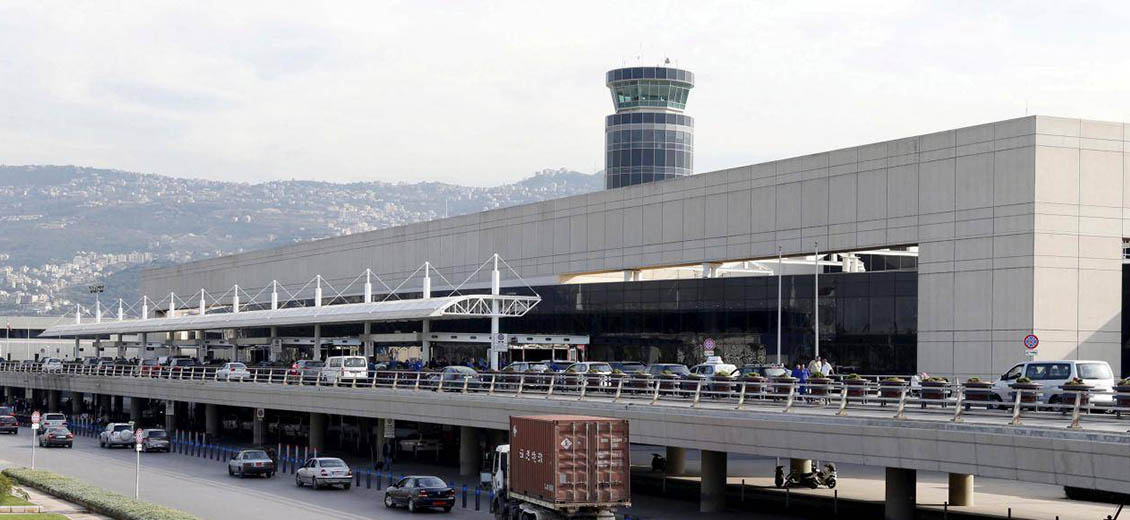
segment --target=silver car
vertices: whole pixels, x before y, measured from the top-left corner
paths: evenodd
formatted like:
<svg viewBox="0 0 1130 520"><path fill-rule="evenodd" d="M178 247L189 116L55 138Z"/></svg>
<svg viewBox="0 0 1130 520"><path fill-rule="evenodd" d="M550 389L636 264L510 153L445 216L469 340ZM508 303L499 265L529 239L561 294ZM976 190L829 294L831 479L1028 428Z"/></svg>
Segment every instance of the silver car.
<svg viewBox="0 0 1130 520"><path fill-rule="evenodd" d="M167 432L163 429L146 429L141 431L141 436L140 440L142 445L142 451L147 452L155 451L162 452L170 452L170 440Z"/></svg>
<svg viewBox="0 0 1130 520"><path fill-rule="evenodd" d="M353 478L353 473L346 463L338 458L322 457L308 459L305 464L295 472L295 481L297 486L301 487L308 484L315 489L319 489L325 486L341 485L346 490L350 489Z"/></svg>

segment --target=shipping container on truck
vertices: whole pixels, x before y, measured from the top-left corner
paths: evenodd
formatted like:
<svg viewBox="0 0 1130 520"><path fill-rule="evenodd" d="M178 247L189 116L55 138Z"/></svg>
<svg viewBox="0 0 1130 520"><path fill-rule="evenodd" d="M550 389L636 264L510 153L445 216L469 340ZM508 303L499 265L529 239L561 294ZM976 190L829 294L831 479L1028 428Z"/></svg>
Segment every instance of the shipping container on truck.
<svg viewBox="0 0 1130 520"><path fill-rule="evenodd" d="M505 477L507 499L536 505L555 511L572 513L603 511L630 506L630 449L628 424L627 420L572 415L510 417L509 469Z"/></svg>

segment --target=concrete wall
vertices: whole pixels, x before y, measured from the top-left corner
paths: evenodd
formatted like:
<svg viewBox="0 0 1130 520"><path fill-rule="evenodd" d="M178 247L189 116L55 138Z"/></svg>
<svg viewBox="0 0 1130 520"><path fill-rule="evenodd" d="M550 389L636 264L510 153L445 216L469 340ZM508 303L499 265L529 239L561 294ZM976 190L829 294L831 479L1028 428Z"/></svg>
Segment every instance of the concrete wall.
<svg viewBox="0 0 1130 520"><path fill-rule="evenodd" d="M368 267L394 285L428 259L457 284L497 251L525 278L547 280L566 274L693 263L774 257L779 244L787 255L809 252L818 241L822 250L845 250L911 244L920 244L918 358L921 371L961 376L998 374L1023 357L1022 338L1033 331L1042 338L1040 358L1095 358L1108 360L1118 371L1121 303L1119 266L1127 200L1126 124L1032 116L640 185L147 271L142 278L143 292L158 300L170 293L191 294L203 287L218 295L237 283L251 294L272 281L300 285L319 273L340 288Z"/></svg>

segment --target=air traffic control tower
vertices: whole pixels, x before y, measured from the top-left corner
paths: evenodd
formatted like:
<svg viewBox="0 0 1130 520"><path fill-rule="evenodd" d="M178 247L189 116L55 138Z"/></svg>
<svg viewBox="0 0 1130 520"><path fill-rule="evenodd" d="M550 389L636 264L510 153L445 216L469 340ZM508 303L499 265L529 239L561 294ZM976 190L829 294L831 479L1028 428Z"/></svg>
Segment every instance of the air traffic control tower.
<svg viewBox="0 0 1130 520"><path fill-rule="evenodd" d="M689 71L666 67L629 67L608 71L606 82L611 92L616 113L606 117L606 189L610 189L690 175L693 171L693 118L683 113L695 76Z"/></svg>

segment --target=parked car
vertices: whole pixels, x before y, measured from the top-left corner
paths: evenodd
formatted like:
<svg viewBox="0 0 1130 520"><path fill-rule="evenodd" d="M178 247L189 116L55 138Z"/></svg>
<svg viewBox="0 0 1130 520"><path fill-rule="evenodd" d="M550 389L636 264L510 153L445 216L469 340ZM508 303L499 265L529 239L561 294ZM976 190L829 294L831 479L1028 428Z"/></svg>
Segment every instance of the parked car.
<svg viewBox="0 0 1130 520"><path fill-rule="evenodd" d="M134 434L132 424L126 423L111 423L106 425L103 431L99 433L99 445L103 448L112 448L116 446L129 446L134 444Z"/></svg>
<svg viewBox="0 0 1130 520"><path fill-rule="evenodd" d="M517 361L511 363L502 369L503 372L521 373L526 372L543 373L549 370L548 366L543 362L535 362Z"/></svg>
<svg viewBox="0 0 1130 520"><path fill-rule="evenodd" d="M41 370L44 372L63 372L63 361L58 358L45 358L41 366Z"/></svg>
<svg viewBox="0 0 1130 520"><path fill-rule="evenodd" d="M96 364L95 368L99 373L105 372L107 373L112 371L115 366L115 361L112 359L104 358L100 358Z"/></svg>
<svg viewBox="0 0 1130 520"><path fill-rule="evenodd" d="M645 371L649 376L658 377L669 371L674 375L680 378L685 378L690 375L690 371L684 364L662 363L654 363L649 365Z"/></svg>
<svg viewBox="0 0 1130 520"><path fill-rule="evenodd" d="M320 376L324 384L336 384L346 380L351 381L355 381L359 379L366 379L368 376L368 360L363 356L330 356L322 367Z"/></svg>
<svg viewBox="0 0 1130 520"><path fill-rule="evenodd" d="M193 358L183 357L177 357L169 360L167 368L175 374L179 372L191 372L194 368L203 366Z"/></svg>
<svg viewBox="0 0 1130 520"><path fill-rule="evenodd" d="M0 405L0 416L7 416L14 415L15 411L13 407L4 405Z"/></svg>
<svg viewBox="0 0 1130 520"><path fill-rule="evenodd" d="M81 362L81 366L86 367L95 367L102 358L96 357L84 357Z"/></svg>
<svg viewBox="0 0 1130 520"><path fill-rule="evenodd" d="M241 362L227 362L220 368L216 370L215 375L217 380L234 381L244 381L252 378L252 375L245 364Z"/></svg>
<svg viewBox="0 0 1130 520"><path fill-rule="evenodd" d="M18 420L14 416L8 415L0 416L0 432L14 434L18 434L19 429Z"/></svg>
<svg viewBox="0 0 1130 520"><path fill-rule="evenodd" d="M149 359L143 359L139 361L138 369L138 373L142 376L155 377L159 377L161 372L161 368L156 358L151 358Z"/></svg>
<svg viewBox="0 0 1130 520"><path fill-rule="evenodd" d="M170 441L168 433L163 429L142 429L140 441L142 445L142 451L147 452L170 452Z"/></svg>
<svg viewBox="0 0 1130 520"><path fill-rule="evenodd" d="M444 388L450 389L461 388L465 380L469 380L469 384L473 386L478 383L479 379L478 373L470 367L455 365L445 367L438 372L427 375L428 381L437 388L441 382Z"/></svg>
<svg viewBox="0 0 1130 520"><path fill-rule="evenodd" d="M407 507L409 512L414 513L423 508L439 508L448 513L455 506L455 493L454 489L438 477L430 476L409 476L401 479L386 489L384 503L386 507L391 508L400 506Z"/></svg>
<svg viewBox="0 0 1130 520"><path fill-rule="evenodd" d="M297 360L291 367L288 373L288 378L293 381L298 382L304 382L311 383L315 382L320 375L324 362L317 360Z"/></svg>
<svg viewBox="0 0 1130 520"><path fill-rule="evenodd" d="M625 374L629 374L637 372L642 372L646 370L646 365L640 362L634 361L613 361L609 363L614 370L619 370Z"/></svg>
<svg viewBox="0 0 1130 520"><path fill-rule="evenodd" d="M571 386L580 385L583 378L587 379L588 386L608 386L613 367L607 362L578 362L570 365L564 369L559 377L559 382L566 385Z"/></svg>
<svg viewBox="0 0 1130 520"><path fill-rule="evenodd" d="M734 374L736 377L741 378L752 374L768 378L789 375L790 371L781 365L767 364L746 364L739 368Z"/></svg>
<svg viewBox="0 0 1130 520"><path fill-rule="evenodd" d="M29 359L25 359L20 362L19 369L21 371L31 371L35 369L37 362L33 360Z"/></svg>
<svg viewBox="0 0 1130 520"><path fill-rule="evenodd" d="M438 438L426 437L419 433L416 437L399 440L398 445L400 451L412 454L417 457L421 452L433 452L438 455L443 449L443 444Z"/></svg>
<svg viewBox="0 0 1130 520"><path fill-rule="evenodd" d="M276 471L274 462L264 450L254 449L242 450L228 461L228 471L229 475L242 478L249 475L261 475L268 478L273 477Z"/></svg>
<svg viewBox="0 0 1130 520"><path fill-rule="evenodd" d="M66 416L61 413L44 413L41 418L41 428L60 427L68 427Z"/></svg>
<svg viewBox="0 0 1130 520"><path fill-rule="evenodd" d="M1032 382L1041 384L1041 392L1038 399L1041 404L1071 404L1072 396L1064 394L1060 387L1078 376L1085 384L1094 386L1094 393L1090 397L1090 403L1100 406L1109 406L1113 404L1113 395L1109 393L1114 385L1114 377L1111 368L1107 362L1090 360L1060 360L1056 361L1030 361L1016 364L1002 375L999 380L994 383L992 388L994 400L1009 401L1012 396L1011 384L1021 376L1027 376Z"/></svg>
<svg viewBox="0 0 1130 520"><path fill-rule="evenodd" d="M305 464L295 472L295 482L298 487L308 484L315 489L319 489L324 486L340 485L346 490L350 489L353 477L352 472L345 462L338 458L324 457L308 459Z"/></svg>
<svg viewBox="0 0 1130 520"><path fill-rule="evenodd" d="M47 427L39 437L38 442L40 447L51 447L56 446L68 448L73 448L73 443L74 435L66 427L58 426Z"/></svg>

